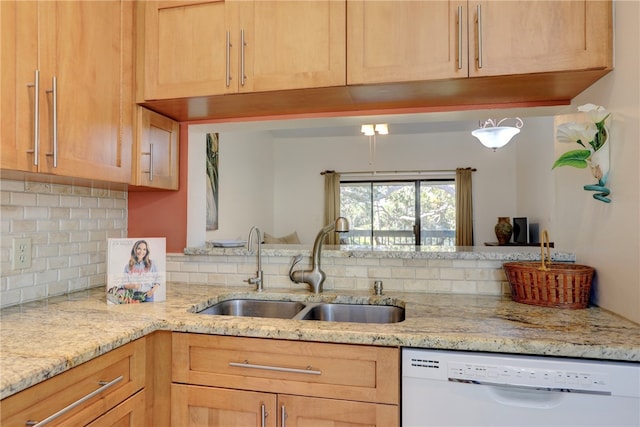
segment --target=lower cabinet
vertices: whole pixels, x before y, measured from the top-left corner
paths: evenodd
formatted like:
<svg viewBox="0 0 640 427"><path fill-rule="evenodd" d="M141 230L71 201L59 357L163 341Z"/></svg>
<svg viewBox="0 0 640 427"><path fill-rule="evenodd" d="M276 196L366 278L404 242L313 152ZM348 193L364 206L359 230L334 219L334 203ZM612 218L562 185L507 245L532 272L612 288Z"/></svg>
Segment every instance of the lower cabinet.
<svg viewBox="0 0 640 427"><path fill-rule="evenodd" d="M399 425L399 349L369 346L319 343L252 338L228 337L181 333L174 333L172 343L171 426L262 426L281 427L304 426L356 426L360 425L389 427Z"/></svg>
<svg viewBox="0 0 640 427"><path fill-rule="evenodd" d="M360 426L398 426L398 408L393 405L287 395L188 385L172 384L172 426L205 426L216 427L239 426L291 427L310 426Z"/></svg>
<svg viewBox="0 0 640 427"><path fill-rule="evenodd" d="M137 426L144 425L145 411L145 338L141 338L107 353L99 357L0 401L0 425L6 427L32 425L47 420L47 425L71 427L78 426Z"/></svg>

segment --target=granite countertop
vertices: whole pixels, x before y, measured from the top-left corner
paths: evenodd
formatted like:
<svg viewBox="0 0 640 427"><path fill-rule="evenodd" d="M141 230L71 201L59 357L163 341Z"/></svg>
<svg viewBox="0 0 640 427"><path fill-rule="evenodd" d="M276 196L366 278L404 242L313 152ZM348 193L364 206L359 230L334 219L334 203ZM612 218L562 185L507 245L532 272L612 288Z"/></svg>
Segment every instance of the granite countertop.
<svg viewBox="0 0 640 427"><path fill-rule="evenodd" d="M332 258L384 258L407 259L440 259L473 260L524 261L539 261L541 257L541 247L529 247L499 246L486 247L482 246L411 246L407 245L387 246L341 245L323 245L322 252L323 257ZM184 250L184 255L227 255L246 256L250 253L245 246L233 247L217 247L210 241L203 247L189 247ZM309 245L282 244L262 244L262 256L295 256L300 254L309 256L312 250ZM550 257L552 261L563 262L575 262L576 258L574 253L554 249L550 249Z"/></svg>
<svg viewBox="0 0 640 427"><path fill-rule="evenodd" d="M512 353L640 362L640 326L604 310L594 307L582 310L565 310L532 306L516 303L505 297L464 295L386 292L380 297L357 291L333 291L314 296L305 290L267 290L261 294L244 288L226 288L215 286L170 283L167 287L167 302L121 305L107 305L103 288L77 292L69 295L7 308L0 311L0 398L4 398L136 339L158 330L311 341ZM216 302L233 298L284 299L291 300L405 305L406 321L392 324L365 324L240 317L199 315L194 312Z"/></svg>

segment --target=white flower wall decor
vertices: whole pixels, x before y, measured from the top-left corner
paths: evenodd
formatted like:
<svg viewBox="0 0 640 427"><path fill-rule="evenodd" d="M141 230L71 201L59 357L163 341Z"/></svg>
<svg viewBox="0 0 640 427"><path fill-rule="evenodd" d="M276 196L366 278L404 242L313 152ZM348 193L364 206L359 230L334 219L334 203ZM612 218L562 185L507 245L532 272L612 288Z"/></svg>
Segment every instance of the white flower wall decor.
<svg viewBox="0 0 640 427"><path fill-rule="evenodd" d="M585 122L572 122L559 125L556 132L556 141L563 143L576 143L583 148L568 151L561 155L554 163L552 169L561 166L569 166L584 169L589 167L592 175L597 180L596 184L583 185L584 190L594 192L593 198L605 203L611 203L610 191L607 185L610 170L609 149L610 142L608 124L611 115L604 107L591 104L586 104L577 108L585 117Z"/></svg>

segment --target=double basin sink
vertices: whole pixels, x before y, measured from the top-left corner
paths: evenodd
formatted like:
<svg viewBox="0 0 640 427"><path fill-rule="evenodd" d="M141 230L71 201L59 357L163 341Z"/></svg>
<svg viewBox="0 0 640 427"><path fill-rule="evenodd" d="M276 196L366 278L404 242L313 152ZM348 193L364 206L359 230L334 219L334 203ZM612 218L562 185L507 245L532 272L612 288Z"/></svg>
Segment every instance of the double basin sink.
<svg viewBox="0 0 640 427"><path fill-rule="evenodd" d="M278 318L283 319L363 323L396 323L405 320L405 311L403 307L384 305L360 304L353 304L318 302L285 301L273 300L241 299L230 299L215 304L197 313L200 314L237 316L246 317Z"/></svg>

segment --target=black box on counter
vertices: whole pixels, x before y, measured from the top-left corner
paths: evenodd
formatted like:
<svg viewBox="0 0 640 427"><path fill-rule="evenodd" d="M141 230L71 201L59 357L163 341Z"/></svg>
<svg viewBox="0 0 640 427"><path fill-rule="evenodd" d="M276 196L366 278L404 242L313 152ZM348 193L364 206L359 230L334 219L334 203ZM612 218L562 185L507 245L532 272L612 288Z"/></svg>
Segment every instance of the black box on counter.
<svg viewBox="0 0 640 427"><path fill-rule="evenodd" d="M106 291L108 304L126 304L162 301L166 300L166 238L115 238L108 239L107 262L107 280Z"/></svg>
<svg viewBox="0 0 640 427"><path fill-rule="evenodd" d="M527 217L513 217L513 241L516 243L525 244L529 243L529 231Z"/></svg>

